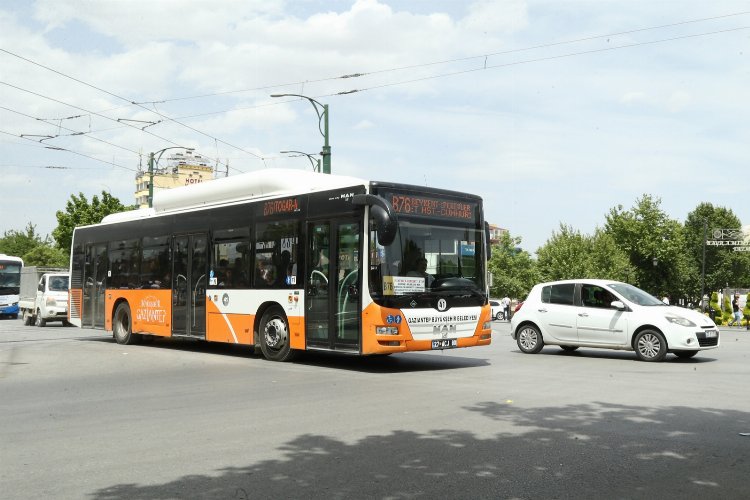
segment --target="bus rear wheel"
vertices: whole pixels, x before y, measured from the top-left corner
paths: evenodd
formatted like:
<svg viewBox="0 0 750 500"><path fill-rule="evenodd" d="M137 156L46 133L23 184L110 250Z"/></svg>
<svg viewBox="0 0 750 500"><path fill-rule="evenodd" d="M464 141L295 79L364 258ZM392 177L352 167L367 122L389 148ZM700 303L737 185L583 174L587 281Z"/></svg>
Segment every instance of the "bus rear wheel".
<svg viewBox="0 0 750 500"><path fill-rule="evenodd" d="M272 361L290 361L296 356L296 351L290 348L290 333L287 319L281 308L277 307L270 307L263 315L260 322L259 327L261 350L265 358Z"/></svg>
<svg viewBox="0 0 750 500"><path fill-rule="evenodd" d="M131 314L129 306L127 303L123 302L117 306L113 319L113 334L116 341L119 344L127 345L136 343L138 336L132 333L132 327Z"/></svg>

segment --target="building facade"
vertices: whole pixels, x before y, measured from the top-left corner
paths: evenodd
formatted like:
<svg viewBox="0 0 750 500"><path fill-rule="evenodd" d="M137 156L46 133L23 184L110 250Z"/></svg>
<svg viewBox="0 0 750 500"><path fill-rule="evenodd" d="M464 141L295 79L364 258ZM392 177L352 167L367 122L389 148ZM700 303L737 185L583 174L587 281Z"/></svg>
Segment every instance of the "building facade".
<svg viewBox="0 0 750 500"><path fill-rule="evenodd" d="M206 159L199 155L194 154L193 150L187 149L183 152L175 153L169 156L163 164L155 165L153 175L153 189L154 193L160 190L195 184L213 180L214 176L214 169L206 163ZM149 181L150 175L148 170L138 170L135 179L135 200L138 208L144 208L149 206Z"/></svg>

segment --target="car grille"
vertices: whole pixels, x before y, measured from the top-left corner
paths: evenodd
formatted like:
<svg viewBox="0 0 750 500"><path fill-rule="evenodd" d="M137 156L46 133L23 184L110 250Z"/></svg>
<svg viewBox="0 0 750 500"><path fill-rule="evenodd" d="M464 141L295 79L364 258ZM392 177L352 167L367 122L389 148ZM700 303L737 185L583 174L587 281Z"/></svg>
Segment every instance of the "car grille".
<svg viewBox="0 0 750 500"><path fill-rule="evenodd" d="M718 345L719 337L720 333L718 331L715 337L707 338L705 332L700 332L696 334L700 347L705 347L716 346Z"/></svg>

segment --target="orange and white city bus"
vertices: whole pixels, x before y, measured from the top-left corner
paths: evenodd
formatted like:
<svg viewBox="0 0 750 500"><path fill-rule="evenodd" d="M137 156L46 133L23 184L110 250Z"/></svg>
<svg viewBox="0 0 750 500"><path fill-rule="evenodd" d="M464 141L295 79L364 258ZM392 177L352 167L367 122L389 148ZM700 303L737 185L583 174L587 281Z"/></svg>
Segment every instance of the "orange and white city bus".
<svg viewBox="0 0 750 500"><path fill-rule="evenodd" d="M70 323L112 332L118 344L134 343L146 335L242 344L259 348L266 358L283 362L302 350L323 350L365 355L489 345L491 341L491 313L487 298L486 267L489 240L480 197L452 191L294 170L269 169L155 193L153 207L111 215L98 224L74 229L71 260Z"/></svg>

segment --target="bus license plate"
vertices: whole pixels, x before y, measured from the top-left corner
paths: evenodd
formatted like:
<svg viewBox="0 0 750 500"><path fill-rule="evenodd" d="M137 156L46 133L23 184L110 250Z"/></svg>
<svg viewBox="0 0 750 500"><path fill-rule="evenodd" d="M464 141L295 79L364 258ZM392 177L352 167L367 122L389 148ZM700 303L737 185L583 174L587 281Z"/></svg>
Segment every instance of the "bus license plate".
<svg viewBox="0 0 750 500"><path fill-rule="evenodd" d="M432 349L442 349L457 348L457 339L439 339L437 340L432 340Z"/></svg>
<svg viewBox="0 0 750 500"><path fill-rule="evenodd" d="M705 331L705 337L708 338L713 338L717 336L717 331L712 330L709 330Z"/></svg>

